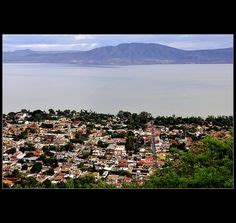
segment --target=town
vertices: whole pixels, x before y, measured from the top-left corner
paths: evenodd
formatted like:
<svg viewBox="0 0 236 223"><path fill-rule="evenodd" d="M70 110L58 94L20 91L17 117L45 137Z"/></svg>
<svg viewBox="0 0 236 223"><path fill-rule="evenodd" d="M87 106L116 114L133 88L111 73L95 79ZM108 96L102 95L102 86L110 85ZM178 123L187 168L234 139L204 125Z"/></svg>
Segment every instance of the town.
<svg viewBox="0 0 236 223"><path fill-rule="evenodd" d="M210 117L204 119L200 117L183 118L179 117L163 117L159 116L154 119L150 113L143 112L139 114L121 111L116 115L104 114L83 110L79 112L67 110L63 111L51 109L47 112L39 110L31 112L24 109L19 112L11 112L3 116L3 174L3 188L10 188L86 188L91 180L95 188L123 188L129 184L142 186L154 172L160 170L175 158L170 150L175 147L187 151L191 148L192 143L209 134L225 131L232 127L233 117L219 116L218 118ZM74 185L70 187L70 182Z"/></svg>

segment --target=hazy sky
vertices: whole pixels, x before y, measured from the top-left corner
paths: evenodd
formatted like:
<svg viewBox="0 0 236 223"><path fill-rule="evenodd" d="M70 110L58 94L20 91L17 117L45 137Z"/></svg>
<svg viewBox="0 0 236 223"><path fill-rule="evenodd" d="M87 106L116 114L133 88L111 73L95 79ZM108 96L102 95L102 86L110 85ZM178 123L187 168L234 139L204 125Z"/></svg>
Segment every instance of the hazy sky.
<svg viewBox="0 0 236 223"><path fill-rule="evenodd" d="M158 43L181 49L191 50L200 49L212 49L232 47L233 45L233 35L190 35L186 34L176 35L113 35L57 35L59 34L51 35L3 35L3 51L10 51L26 49L45 51L54 50L88 50L99 47L103 46L112 45L117 45L121 43L129 43L133 42L146 43Z"/></svg>

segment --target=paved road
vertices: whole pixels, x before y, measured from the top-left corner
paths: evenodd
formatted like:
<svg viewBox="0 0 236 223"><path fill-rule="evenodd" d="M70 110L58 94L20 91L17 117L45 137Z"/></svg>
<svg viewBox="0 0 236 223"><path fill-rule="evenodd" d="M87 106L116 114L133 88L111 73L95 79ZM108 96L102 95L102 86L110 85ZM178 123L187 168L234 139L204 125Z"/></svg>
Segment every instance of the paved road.
<svg viewBox="0 0 236 223"><path fill-rule="evenodd" d="M155 144L155 135L153 121L151 121L151 135L152 133L151 138L151 150L153 154L154 163L153 166L156 167L157 165L157 158Z"/></svg>

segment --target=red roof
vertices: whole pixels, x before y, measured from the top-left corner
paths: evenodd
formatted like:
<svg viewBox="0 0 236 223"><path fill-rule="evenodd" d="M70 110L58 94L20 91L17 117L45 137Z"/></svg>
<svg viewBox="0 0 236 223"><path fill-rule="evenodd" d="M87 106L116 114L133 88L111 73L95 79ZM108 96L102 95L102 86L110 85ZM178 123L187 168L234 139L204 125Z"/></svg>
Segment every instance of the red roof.
<svg viewBox="0 0 236 223"><path fill-rule="evenodd" d="M36 156L40 156L41 154L41 152L39 151L35 151L34 154Z"/></svg>
<svg viewBox="0 0 236 223"><path fill-rule="evenodd" d="M160 160L158 162L157 160L157 165L161 166L164 165L164 162Z"/></svg>

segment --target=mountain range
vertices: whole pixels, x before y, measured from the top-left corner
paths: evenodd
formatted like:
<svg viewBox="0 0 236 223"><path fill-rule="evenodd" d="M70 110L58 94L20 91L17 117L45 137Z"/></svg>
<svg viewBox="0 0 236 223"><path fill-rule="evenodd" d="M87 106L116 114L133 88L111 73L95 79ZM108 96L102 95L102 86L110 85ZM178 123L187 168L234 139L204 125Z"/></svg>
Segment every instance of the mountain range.
<svg viewBox="0 0 236 223"><path fill-rule="evenodd" d="M152 64L187 64L191 63L196 64L233 63L233 48L216 49L198 50L183 50L155 43L126 43L115 46L105 46L86 51L34 51L26 49L27 50L17 50L13 52L3 52L3 62L6 63L70 63L82 65L119 65Z"/></svg>

